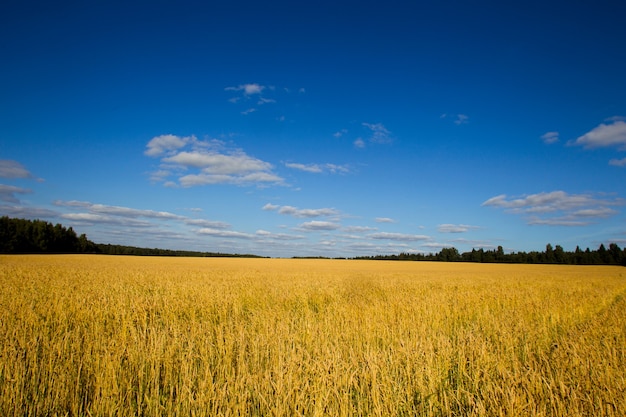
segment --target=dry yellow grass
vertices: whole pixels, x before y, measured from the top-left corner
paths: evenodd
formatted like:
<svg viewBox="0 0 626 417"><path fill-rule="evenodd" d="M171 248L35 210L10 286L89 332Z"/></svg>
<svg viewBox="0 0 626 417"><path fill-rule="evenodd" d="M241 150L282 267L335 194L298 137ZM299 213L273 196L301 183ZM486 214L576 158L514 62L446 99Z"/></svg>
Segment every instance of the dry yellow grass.
<svg viewBox="0 0 626 417"><path fill-rule="evenodd" d="M84 256L0 256L0 415L7 416L171 416L359 416L463 415L474 416L623 416L626 411L626 269L619 267L595 267L318 260L145 258Z"/></svg>

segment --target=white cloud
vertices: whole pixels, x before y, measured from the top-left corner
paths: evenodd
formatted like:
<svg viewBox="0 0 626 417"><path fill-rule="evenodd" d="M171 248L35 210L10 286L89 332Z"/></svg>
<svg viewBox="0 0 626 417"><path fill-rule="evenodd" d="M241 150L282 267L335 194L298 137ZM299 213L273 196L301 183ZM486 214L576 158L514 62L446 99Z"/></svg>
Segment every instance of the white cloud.
<svg viewBox="0 0 626 417"><path fill-rule="evenodd" d="M58 212L42 208L36 207L31 207L22 205L16 206L4 205L0 205L0 214L5 215L10 217L14 217L32 219L37 219L54 218L59 216Z"/></svg>
<svg viewBox="0 0 626 417"><path fill-rule="evenodd" d="M382 123L377 123L373 124L369 123L362 123L362 125L368 128L372 132L372 136L370 138L370 142L382 144L387 143L391 143L393 140L391 133Z"/></svg>
<svg viewBox="0 0 626 417"><path fill-rule="evenodd" d="M306 209L298 209L294 207L288 206L282 206L278 211L279 214L285 214L300 218L308 218L326 216L333 216L339 214L339 212L332 208Z"/></svg>
<svg viewBox="0 0 626 417"><path fill-rule="evenodd" d="M206 235L214 237L226 238L249 239L253 238L253 235L241 232L224 230L211 228L201 228L196 231L196 233L202 235Z"/></svg>
<svg viewBox="0 0 626 417"><path fill-rule="evenodd" d="M270 203L266 203L262 208L262 210L271 211L276 210L281 206L277 205L274 205Z"/></svg>
<svg viewBox="0 0 626 417"><path fill-rule="evenodd" d="M607 124L603 123L576 139L573 144L585 147L586 148L611 147L617 147L621 149L626 149L626 122L618 118L612 118L612 123Z"/></svg>
<svg viewBox="0 0 626 417"><path fill-rule="evenodd" d="M184 219L184 217L169 212L135 209L126 207L106 205L74 200L66 201L57 200L52 203L57 206L65 207L86 209L92 213L98 213L130 218L144 217L148 218L176 220Z"/></svg>
<svg viewBox="0 0 626 417"><path fill-rule="evenodd" d="M348 167L344 165L340 165L328 163L324 164L313 164L291 163L285 163L285 166L289 168L311 173L329 173L333 174L338 173L347 173L350 171Z"/></svg>
<svg viewBox="0 0 626 417"><path fill-rule="evenodd" d="M306 237L299 235L292 235L284 233L273 233L265 230L259 229L261 230L257 230L256 235L257 236L264 239L271 239L285 241L296 240L300 240Z"/></svg>
<svg viewBox="0 0 626 417"><path fill-rule="evenodd" d="M550 131L541 136L541 138L545 144L551 144L555 143L559 141L559 133L555 131Z"/></svg>
<svg viewBox="0 0 626 417"><path fill-rule="evenodd" d="M183 176L178 179L181 186L186 188L196 186L224 184L237 185L250 185L255 184L260 187L264 184L279 184L283 181L281 177L270 173L253 173L242 175L210 174L201 173L199 174L191 174Z"/></svg>
<svg viewBox="0 0 626 417"><path fill-rule="evenodd" d="M333 174L338 173L346 173L350 172L350 168L346 165L340 165L328 163L324 164L325 170Z"/></svg>
<svg viewBox="0 0 626 417"><path fill-rule="evenodd" d="M616 210L606 207L601 207L597 208L590 208L573 211L572 216L575 217L581 217L598 218L602 218L609 217L618 213Z"/></svg>
<svg viewBox="0 0 626 417"><path fill-rule="evenodd" d="M612 159L609 161L609 165L617 166L621 167L625 167L626 165L626 158L621 158L623 159Z"/></svg>
<svg viewBox="0 0 626 417"><path fill-rule="evenodd" d="M16 178L25 179L30 179L34 177L23 165L16 161L12 160L0 160L0 178L5 178L18 179Z"/></svg>
<svg viewBox="0 0 626 417"><path fill-rule="evenodd" d="M356 148L363 148L365 147L365 143L362 138L357 138L353 143Z"/></svg>
<svg viewBox="0 0 626 417"><path fill-rule="evenodd" d="M131 227L155 227L158 225L151 221L175 221L190 226L196 226L213 229L226 229L231 228L229 224L224 222L197 218L192 218L165 211L158 211L100 204L77 200L65 201L57 200L52 203L56 206L82 211L75 213L65 213L60 216L63 218L83 223L96 224L100 223L121 225Z"/></svg>
<svg viewBox="0 0 626 417"><path fill-rule="evenodd" d="M290 163L285 163L286 167L306 172L315 173L319 173L323 172L323 169L317 164L312 164Z"/></svg>
<svg viewBox="0 0 626 417"><path fill-rule="evenodd" d="M395 223L395 220L387 217L378 217L374 220L378 223Z"/></svg>
<svg viewBox="0 0 626 417"><path fill-rule="evenodd" d="M249 114L258 111L254 108L249 108L246 110L241 112L242 115L247 115Z"/></svg>
<svg viewBox="0 0 626 417"><path fill-rule="evenodd" d="M279 214L285 215L289 215L298 218L309 218L327 216L334 216L339 214L339 211L333 208L305 209L298 209L297 207L289 206L283 206L273 205L268 203L261 209L270 211L277 210Z"/></svg>
<svg viewBox="0 0 626 417"><path fill-rule="evenodd" d="M536 225L559 226L565 226L569 227L586 226L590 223L586 221L577 220L567 217L558 217L546 218L530 217L527 223L530 225Z"/></svg>
<svg viewBox="0 0 626 417"><path fill-rule="evenodd" d="M515 199L507 199L507 195L500 195L489 199L482 204L484 206L493 206L503 208L521 210L533 212L548 212L566 210L595 203L599 201L587 194L569 194L563 191L554 191L552 192L544 192L536 194L528 195L524 197Z"/></svg>
<svg viewBox="0 0 626 417"><path fill-rule="evenodd" d="M228 150L223 142L216 140L198 140L193 136L186 138L171 137L171 135L164 135L150 141L146 155L154 157L161 157L161 167L151 174L151 180L171 185L173 183L170 177L174 175L182 175L178 180L179 184L184 187L218 184L251 185L276 184L283 184L283 179L272 172L273 166L269 163L248 155L240 149ZM186 173L194 168L196 172Z"/></svg>
<svg viewBox="0 0 626 417"><path fill-rule="evenodd" d="M343 232L344 231L348 233L361 233L370 232L378 229L375 229L377 228L366 226L347 226L343 228Z"/></svg>
<svg viewBox="0 0 626 417"><path fill-rule="evenodd" d="M225 88L225 91L243 91L244 94L247 95L261 94L266 87L258 84L256 83L250 83L248 84L242 84L236 87L229 87Z"/></svg>
<svg viewBox="0 0 626 417"><path fill-rule="evenodd" d="M173 173L169 170L165 169L160 169L151 173L150 174L150 180L153 182L162 182L168 178Z"/></svg>
<svg viewBox="0 0 626 417"><path fill-rule="evenodd" d="M457 225L453 224L440 224L438 227L438 231L441 233L464 233L473 230L479 229L479 227L478 226L474 226L461 224Z"/></svg>
<svg viewBox="0 0 626 417"><path fill-rule="evenodd" d="M11 203L19 203L19 199L14 194L27 194L32 193L32 190L14 186L0 184L0 201L3 201Z"/></svg>
<svg viewBox="0 0 626 417"><path fill-rule="evenodd" d="M518 198L511 199L504 195L499 195L491 198L484 202L481 206L489 206L503 209L514 214L531 215L527 223L537 225L541 224L573 226L580 226L589 224L589 220L580 220L605 218L618 213L608 207L624 205L625 201L619 198L609 199L587 194L569 194L563 191L554 191L529 195Z"/></svg>
<svg viewBox="0 0 626 417"><path fill-rule="evenodd" d="M195 219L187 218L182 221L187 225L198 226L213 229L227 229L231 227L229 224L224 222L201 219Z"/></svg>
<svg viewBox="0 0 626 417"><path fill-rule="evenodd" d="M333 222L323 221L311 221L300 224L300 228L307 231L318 231L320 230L325 231L336 230L342 227L338 224Z"/></svg>
<svg viewBox="0 0 626 417"><path fill-rule="evenodd" d="M146 151L144 153L145 155L153 157L162 155L168 152L174 151L183 147L189 143L197 140L195 136L181 137L169 134L168 134L155 137L148 142Z"/></svg>
<svg viewBox="0 0 626 417"><path fill-rule="evenodd" d="M242 152L236 152L232 154L221 154L216 152L196 151L188 152L184 151L170 157L164 158L163 162L189 167L201 168L204 173L213 174L225 174L227 175L270 170L271 164L249 156Z"/></svg>
<svg viewBox="0 0 626 417"><path fill-rule="evenodd" d="M379 232L368 235L368 237L372 239L383 240L406 241L414 241L427 240L431 237L424 235L418 235L398 233L384 232Z"/></svg>
<svg viewBox="0 0 626 417"><path fill-rule="evenodd" d="M431 249L440 249L453 247L454 245L446 243L445 243L429 242L431 243L427 243L420 246Z"/></svg>
<svg viewBox="0 0 626 417"><path fill-rule="evenodd" d="M61 218L81 223L94 224L111 224L119 226L132 227L147 228L153 226L150 222L131 218L124 218L93 213L65 213L60 215Z"/></svg>

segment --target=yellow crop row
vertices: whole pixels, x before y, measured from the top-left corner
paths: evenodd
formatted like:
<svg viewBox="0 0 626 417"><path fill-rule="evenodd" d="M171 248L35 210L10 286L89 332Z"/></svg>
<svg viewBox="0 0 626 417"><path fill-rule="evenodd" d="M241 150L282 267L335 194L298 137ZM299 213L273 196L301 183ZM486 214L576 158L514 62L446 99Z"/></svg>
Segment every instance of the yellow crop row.
<svg viewBox="0 0 626 417"><path fill-rule="evenodd" d="M330 260L123 257L79 255L73 256L0 256L0 416L407 416L421 415L506 416L567 416L592 415L623 416L626 411L626 271L623 267L556 266Z"/></svg>

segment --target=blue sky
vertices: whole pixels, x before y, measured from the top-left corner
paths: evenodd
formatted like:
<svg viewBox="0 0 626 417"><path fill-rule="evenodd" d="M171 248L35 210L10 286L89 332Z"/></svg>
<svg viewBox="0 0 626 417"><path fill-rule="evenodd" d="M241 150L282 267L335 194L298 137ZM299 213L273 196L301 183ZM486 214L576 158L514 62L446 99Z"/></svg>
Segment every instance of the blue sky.
<svg viewBox="0 0 626 417"><path fill-rule="evenodd" d="M451 245L462 251L501 246L507 251L543 250L548 242L570 250L614 242L626 246L626 31L624 2L396 2L392 1L320 2L61 1L55 2L11 1L0 4L0 215L58 221L97 242L140 246L280 256L351 256L411 252L436 252Z"/></svg>

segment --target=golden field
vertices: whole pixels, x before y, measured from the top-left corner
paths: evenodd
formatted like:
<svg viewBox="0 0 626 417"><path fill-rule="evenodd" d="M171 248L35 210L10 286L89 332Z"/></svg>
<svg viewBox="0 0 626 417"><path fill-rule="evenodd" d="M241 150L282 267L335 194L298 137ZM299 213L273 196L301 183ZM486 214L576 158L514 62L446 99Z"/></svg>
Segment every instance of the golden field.
<svg viewBox="0 0 626 417"><path fill-rule="evenodd" d="M0 416L450 416L624 416L626 412L626 269L622 267L513 265L337 260L121 257L81 255L29 256L0 256Z"/></svg>

